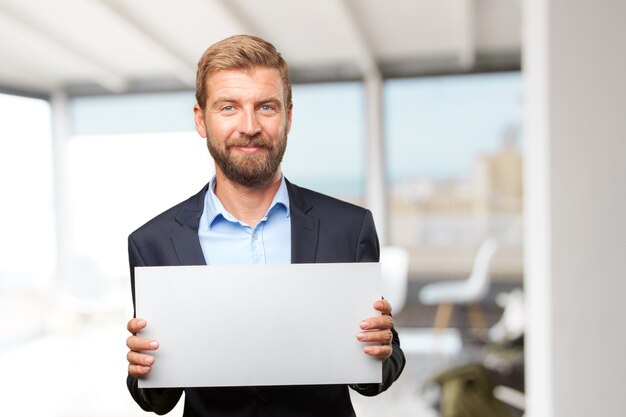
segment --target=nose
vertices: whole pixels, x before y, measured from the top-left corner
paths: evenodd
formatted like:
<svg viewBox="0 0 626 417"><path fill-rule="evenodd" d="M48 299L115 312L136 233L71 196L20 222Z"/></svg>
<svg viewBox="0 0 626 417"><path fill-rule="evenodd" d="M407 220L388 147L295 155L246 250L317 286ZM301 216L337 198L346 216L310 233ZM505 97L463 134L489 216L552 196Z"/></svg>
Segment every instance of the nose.
<svg viewBox="0 0 626 417"><path fill-rule="evenodd" d="M254 109L247 109L242 112L242 118L239 128L240 134L245 135L251 137L257 134L262 130L261 126L258 121L257 116Z"/></svg>

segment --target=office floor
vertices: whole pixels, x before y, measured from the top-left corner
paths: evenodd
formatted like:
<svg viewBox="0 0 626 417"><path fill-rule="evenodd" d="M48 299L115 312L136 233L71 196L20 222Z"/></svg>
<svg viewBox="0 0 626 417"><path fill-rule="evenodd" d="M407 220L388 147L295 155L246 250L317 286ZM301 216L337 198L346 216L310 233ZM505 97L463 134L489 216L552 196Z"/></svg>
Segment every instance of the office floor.
<svg viewBox="0 0 626 417"><path fill-rule="evenodd" d="M57 329L53 332L38 332L23 337L19 342L3 345L0 351L0 367L3 376L0 380L0 389L3 399L0 409L0 414L14 417L25 416L56 417L126 417L147 415L131 400L124 383L126 371L125 358L126 350L124 342L126 338L124 313L98 320L80 321ZM434 338L431 328L434 309L411 302L396 318L403 347L407 356L407 364L402 376L390 390L376 397L370 398L356 394L352 396L355 409L359 417L389 416L398 417L435 417L437 413L422 390L425 382L437 373L472 357L471 346L466 346L462 330L452 329ZM178 406L170 415L182 416L182 407ZM491 323L498 313L486 314ZM463 323L460 314L458 321L452 324Z"/></svg>

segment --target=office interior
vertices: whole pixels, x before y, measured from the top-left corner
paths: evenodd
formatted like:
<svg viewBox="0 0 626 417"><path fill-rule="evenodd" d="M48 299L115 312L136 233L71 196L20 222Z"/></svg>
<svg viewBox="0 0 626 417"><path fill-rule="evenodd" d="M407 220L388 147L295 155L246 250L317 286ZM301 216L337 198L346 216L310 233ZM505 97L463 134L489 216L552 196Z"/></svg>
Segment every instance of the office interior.
<svg viewBox="0 0 626 417"><path fill-rule="evenodd" d="M463 378L488 382L488 398L505 406L502 416L626 416L622 377L626 373L623 295L626 291L626 193L622 192L626 176L626 54L626 3L620 0L578 3L550 0L465 0L421 1L329 0L314 2L191 0L180 1L64 0L0 0L0 105L2 110L0 164L3 199L0 271L0 363L3 398L0 414L15 416L144 416L125 390L127 321L132 315L125 237L148 219L199 190L213 175L212 161L203 142L192 129L196 60L210 43L236 33L255 34L272 41L289 63L294 87L294 123L282 169L289 180L369 208L374 215L380 240L383 283L408 362L403 375L390 390L375 398L352 397L357 416L447 416L457 402L454 385ZM180 404L170 415L183 415Z"/></svg>

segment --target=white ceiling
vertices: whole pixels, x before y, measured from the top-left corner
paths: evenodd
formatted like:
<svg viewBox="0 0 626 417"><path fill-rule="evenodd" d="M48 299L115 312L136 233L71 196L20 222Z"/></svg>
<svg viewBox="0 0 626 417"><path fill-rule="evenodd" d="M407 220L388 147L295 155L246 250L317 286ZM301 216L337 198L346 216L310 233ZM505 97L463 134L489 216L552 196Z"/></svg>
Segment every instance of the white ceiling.
<svg viewBox="0 0 626 417"><path fill-rule="evenodd" d="M289 63L294 82L355 79L367 73L381 74L386 77L520 68L521 17L520 0L182 0L0 0L0 90L44 95L61 88L72 94L103 93L189 88L193 87L197 59L210 44L233 34L242 33L256 34L274 43Z"/></svg>

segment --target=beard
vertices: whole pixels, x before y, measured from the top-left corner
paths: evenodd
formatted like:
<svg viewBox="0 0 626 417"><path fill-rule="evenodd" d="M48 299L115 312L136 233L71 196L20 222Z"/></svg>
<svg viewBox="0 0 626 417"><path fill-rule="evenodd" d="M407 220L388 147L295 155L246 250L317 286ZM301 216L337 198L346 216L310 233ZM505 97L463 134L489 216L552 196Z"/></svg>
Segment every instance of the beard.
<svg viewBox="0 0 626 417"><path fill-rule="evenodd" d="M225 176L230 180L241 185L250 187L262 184L268 181L275 175L279 168L286 148L287 136L285 135L275 143L269 138L257 135L251 137L243 136L238 138L226 140L223 148L216 144L214 140L207 133L207 145L210 153L216 163ZM238 152L234 152L231 148L239 146L254 146L266 150L253 154L246 154Z"/></svg>

